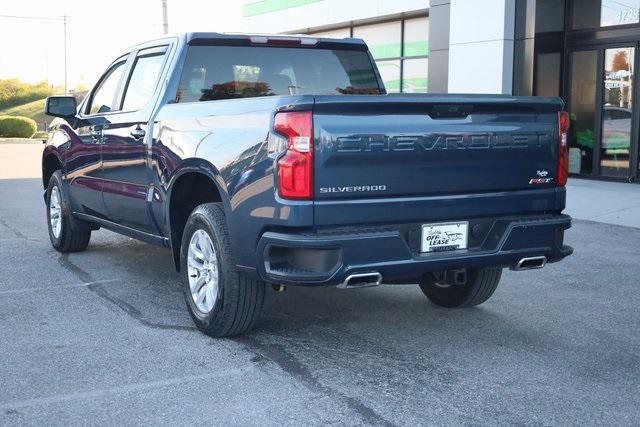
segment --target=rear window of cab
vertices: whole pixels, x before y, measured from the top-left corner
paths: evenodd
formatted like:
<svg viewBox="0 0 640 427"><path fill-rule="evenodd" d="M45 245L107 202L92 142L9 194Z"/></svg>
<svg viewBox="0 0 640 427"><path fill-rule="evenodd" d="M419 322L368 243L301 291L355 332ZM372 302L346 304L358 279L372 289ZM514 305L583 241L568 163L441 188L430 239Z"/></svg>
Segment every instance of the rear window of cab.
<svg viewBox="0 0 640 427"><path fill-rule="evenodd" d="M359 50L249 46L197 46L189 46L175 100L177 102L192 102L264 96L301 95L377 94L381 92L373 65L366 51Z"/></svg>

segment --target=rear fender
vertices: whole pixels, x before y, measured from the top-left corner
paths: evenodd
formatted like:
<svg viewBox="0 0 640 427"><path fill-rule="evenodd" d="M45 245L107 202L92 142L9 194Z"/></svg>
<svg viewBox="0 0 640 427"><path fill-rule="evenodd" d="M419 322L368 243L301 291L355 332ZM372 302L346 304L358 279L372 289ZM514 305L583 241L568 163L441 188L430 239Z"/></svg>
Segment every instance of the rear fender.
<svg viewBox="0 0 640 427"><path fill-rule="evenodd" d="M164 206L165 229L164 234L169 237L170 245L173 255L176 270L179 271L180 267L180 254L181 242L175 241L171 232L172 228L171 219L171 201L176 184L181 176L190 173L197 173L208 177L215 186L221 200L226 217L231 213L230 201L226 185L219 172L213 165L204 159L195 158L191 158L185 160L173 173L168 184Z"/></svg>

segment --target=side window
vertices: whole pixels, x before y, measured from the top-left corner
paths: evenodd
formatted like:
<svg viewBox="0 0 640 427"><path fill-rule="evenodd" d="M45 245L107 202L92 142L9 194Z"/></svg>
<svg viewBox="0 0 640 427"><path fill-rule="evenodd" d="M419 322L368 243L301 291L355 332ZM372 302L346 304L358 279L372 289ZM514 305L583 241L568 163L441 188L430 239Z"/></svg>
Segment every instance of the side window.
<svg viewBox="0 0 640 427"><path fill-rule="evenodd" d="M150 101L159 78L166 49L165 47L160 51L156 48L140 51L135 61L131 75L125 91L123 106L123 111L128 111L137 110L143 107Z"/></svg>
<svg viewBox="0 0 640 427"><path fill-rule="evenodd" d="M125 67L125 60L114 65L106 74L93 93L89 104L86 110L89 114L93 114L104 113L112 111L112 107L118 86L123 74Z"/></svg>

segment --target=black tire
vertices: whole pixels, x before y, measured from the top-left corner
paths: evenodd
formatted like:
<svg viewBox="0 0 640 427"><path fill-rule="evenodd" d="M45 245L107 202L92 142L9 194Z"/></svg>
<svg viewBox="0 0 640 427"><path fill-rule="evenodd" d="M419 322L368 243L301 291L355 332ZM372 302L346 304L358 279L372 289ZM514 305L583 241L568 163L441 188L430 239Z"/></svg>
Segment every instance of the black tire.
<svg viewBox="0 0 640 427"><path fill-rule="evenodd" d="M467 269L467 280L465 284L455 284L447 283L437 277L437 275L429 274L423 278L420 284L420 288L430 301L436 305L448 308L462 308L475 306L481 304L489 299L492 295L497 287L501 277L502 268L498 267L493 268L475 269Z"/></svg>
<svg viewBox="0 0 640 427"><path fill-rule="evenodd" d="M260 316L263 308L265 292L265 283L259 280L241 275L236 267L235 261L233 257L227 224L221 203L208 203L197 206L189 217L184 230L181 247L181 273L185 300L190 314L196 326L207 335L214 337L223 337L243 334L251 330ZM189 281L189 270L187 266L188 249L192 236L199 230L203 230L208 234L214 248L217 261L218 281L218 292L211 312L205 313L198 309L192 296Z"/></svg>
<svg viewBox="0 0 640 427"><path fill-rule="evenodd" d="M52 175L49 182L46 194L46 211L48 234L53 247L58 251L64 253L84 251L89 243L91 235L90 227L79 220L72 217L72 215L67 196L64 192L64 187L62 184L62 176L60 171L56 171ZM51 194L55 187L57 189L60 208L60 213L61 229L57 237L52 229L51 212Z"/></svg>

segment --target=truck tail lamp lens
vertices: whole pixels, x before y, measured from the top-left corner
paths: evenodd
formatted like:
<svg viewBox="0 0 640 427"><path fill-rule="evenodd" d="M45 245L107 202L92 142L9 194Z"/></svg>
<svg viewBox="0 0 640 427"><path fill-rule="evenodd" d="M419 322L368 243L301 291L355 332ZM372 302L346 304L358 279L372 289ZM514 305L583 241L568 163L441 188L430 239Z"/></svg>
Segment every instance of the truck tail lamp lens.
<svg viewBox="0 0 640 427"><path fill-rule="evenodd" d="M565 186L568 179L568 146L567 142L568 136L568 132L570 125L570 117L568 113L564 111L558 112L559 128L558 153L558 161L556 178L557 186Z"/></svg>
<svg viewBox="0 0 640 427"><path fill-rule="evenodd" d="M287 141L286 153L277 161L277 171L278 191L280 196L285 199L306 200L313 198L313 148L312 125L312 111L298 111L296 112L280 112L275 115L274 126L275 132L285 137Z"/></svg>

